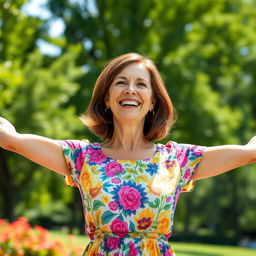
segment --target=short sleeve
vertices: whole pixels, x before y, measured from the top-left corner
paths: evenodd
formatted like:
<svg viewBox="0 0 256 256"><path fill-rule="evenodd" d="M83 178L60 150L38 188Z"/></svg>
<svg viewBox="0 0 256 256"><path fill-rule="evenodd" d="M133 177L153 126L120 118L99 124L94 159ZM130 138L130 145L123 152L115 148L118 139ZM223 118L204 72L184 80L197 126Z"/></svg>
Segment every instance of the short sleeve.
<svg viewBox="0 0 256 256"><path fill-rule="evenodd" d="M181 176L179 182L179 186L181 187L181 191L184 192L189 192L193 191L195 183L195 181L190 179L195 172L202 158L203 154L204 151L206 147L188 144L181 144L175 143L176 153L177 158L181 171Z"/></svg>
<svg viewBox="0 0 256 256"><path fill-rule="evenodd" d="M81 140L58 140L58 142L61 146L66 163L70 172L70 176L65 176L65 183L69 186L74 186L74 187L79 185L79 179L82 168L85 160L86 154L88 149L89 141L85 140L79 141Z"/></svg>

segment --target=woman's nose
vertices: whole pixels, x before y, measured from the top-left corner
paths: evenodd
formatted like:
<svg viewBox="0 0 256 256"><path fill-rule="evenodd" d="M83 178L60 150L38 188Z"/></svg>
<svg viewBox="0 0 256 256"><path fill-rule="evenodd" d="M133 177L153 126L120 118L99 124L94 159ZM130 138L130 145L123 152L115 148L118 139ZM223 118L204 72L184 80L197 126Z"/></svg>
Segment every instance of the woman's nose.
<svg viewBox="0 0 256 256"><path fill-rule="evenodd" d="M132 93L132 94L136 93L136 89L134 84L132 83L128 84L128 86L126 87L126 91L127 95L128 93Z"/></svg>

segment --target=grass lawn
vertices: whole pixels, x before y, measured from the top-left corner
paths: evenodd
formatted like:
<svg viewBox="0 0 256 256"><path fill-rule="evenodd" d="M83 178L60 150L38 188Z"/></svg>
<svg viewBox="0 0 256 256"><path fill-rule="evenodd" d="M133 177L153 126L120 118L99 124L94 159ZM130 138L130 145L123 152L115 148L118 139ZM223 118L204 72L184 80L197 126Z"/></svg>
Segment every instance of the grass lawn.
<svg viewBox="0 0 256 256"><path fill-rule="evenodd" d="M242 247L215 245L202 244L186 243L182 243L178 242L180 243L171 243L173 248L174 249L177 256L256 256L256 250L250 249L240 248Z"/></svg>
<svg viewBox="0 0 256 256"><path fill-rule="evenodd" d="M174 250L175 250L176 256L256 256L256 249L247 249L238 247L230 246L223 246L203 244L186 243L176 242L171 243L171 244ZM63 243L67 243L68 241L67 235L56 231L51 231L50 233L52 234L53 238L60 239ZM84 236L79 236L79 234L74 242L74 243L85 248L86 244L89 242L89 238Z"/></svg>

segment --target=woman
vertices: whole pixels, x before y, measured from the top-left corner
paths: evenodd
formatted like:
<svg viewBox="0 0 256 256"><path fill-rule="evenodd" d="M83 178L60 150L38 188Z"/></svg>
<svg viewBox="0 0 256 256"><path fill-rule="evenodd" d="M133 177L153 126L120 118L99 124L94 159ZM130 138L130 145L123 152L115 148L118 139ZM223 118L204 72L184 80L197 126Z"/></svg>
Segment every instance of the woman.
<svg viewBox="0 0 256 256"><path fill-rule="evenodd" d="M168 245L167 240L171 233L175 208L180 192L192 190L196 180L218 175L227 171L249 163L256 162L256 137L252 138L248 144L241 146L237 145L206 147L184 144L179 144L171 141L164 145L152 142L164 138L174 122L174 109L157 69L151 61L143 56L133 53L129 53L112 60L100 75L96 83L91 101L87 111L81 118L91 131L103 139L103 144L72 140L62 141L56 141L35 135L19 134L6 119L0 118L0 146L4 148L18 153L41 165L65 176L68 184L79 188L81 194L84 210L87 234L91 239L83 255L175 255L172 249Z"/></svg>

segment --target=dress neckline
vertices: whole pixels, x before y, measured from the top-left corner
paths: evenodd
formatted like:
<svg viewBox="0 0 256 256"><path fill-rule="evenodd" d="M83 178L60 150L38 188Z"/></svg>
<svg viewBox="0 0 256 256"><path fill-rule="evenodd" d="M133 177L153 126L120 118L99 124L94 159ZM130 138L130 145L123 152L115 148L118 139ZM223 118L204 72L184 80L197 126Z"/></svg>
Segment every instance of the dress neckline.
<svg viewBox="0 0 256 256"><path fill-rule="evenodd" d="M105 157L114 161L121 161L125 162L134 161L151 161L155 158L159 151L159 143L154 144L156 145L155 153L151 156L151 157L143 159L129 159L131 160L125 159L119 159L108 156L103 152L101 145L102 144L98 142L94 143L98 146L100 151L101 151L102 155L106 156Z"/></svg>

